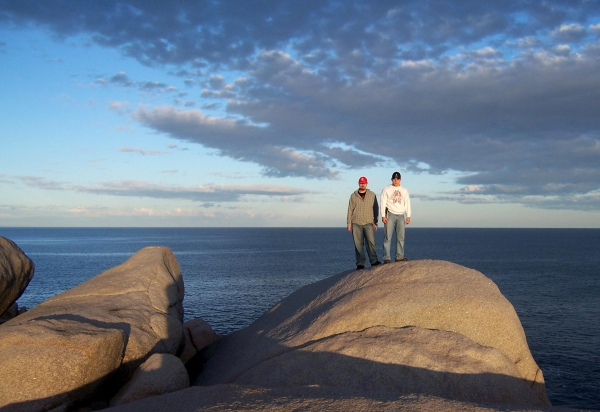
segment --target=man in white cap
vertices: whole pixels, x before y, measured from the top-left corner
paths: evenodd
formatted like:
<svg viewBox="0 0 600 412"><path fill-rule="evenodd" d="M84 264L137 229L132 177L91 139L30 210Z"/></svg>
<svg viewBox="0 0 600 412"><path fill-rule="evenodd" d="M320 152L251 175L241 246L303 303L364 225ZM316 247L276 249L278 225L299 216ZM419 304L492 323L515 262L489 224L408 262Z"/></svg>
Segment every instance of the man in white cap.
<svg viewBox="0 0 600 412"><path fill-rule="evenodd" d="M390 246L394 230L396 234L396 243L395 262L408 260L404 254L405 224L410 224L411 214L411 209L409 193L405 188L400 185L401 180L401 176L399 172L392 173L392 184L384 188L381 194L381 214L384 225L384 263L391 263L390 250Z"/></svg>
<svg viewBox="0 0 600 412"><path fill-rule="evenodd" d="M347 222L347 230L353 234L355 249L357 270L365 268L366 258L364 251L365 245L371 266L380 264L377 257L374 233L377 229L379 209L377 199L375 193L367 189L368 182L366 177L359 177L359 188L351 194L348 207Z"/></svg>

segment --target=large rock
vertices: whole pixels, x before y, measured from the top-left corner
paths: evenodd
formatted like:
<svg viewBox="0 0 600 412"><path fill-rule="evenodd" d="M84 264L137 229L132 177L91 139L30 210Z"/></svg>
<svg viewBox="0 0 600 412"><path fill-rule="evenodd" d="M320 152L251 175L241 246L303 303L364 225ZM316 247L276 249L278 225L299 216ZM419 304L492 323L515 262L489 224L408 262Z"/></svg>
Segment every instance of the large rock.
<svg viewBox="0 0 600 412"><path fill-rule="evenodd" d="M20 297L34 275L34 264L16 244L10 240L0 236L0 316Z"/></svg>
<svg viewBox="0 0 600 412"><path fill-rule="evenodd" d="M185 341L185 345L183 350L179 356L182 362L186 362L194 356L201 350L207 346L220 338L220 336L214 332L211 326L207 322L200 318L196 318L183 323Z"/></svg>
<svg viewBox="0 0 600 412"><path fill-rule="evenodd" d="M184 289L179 265L171 251L163 247L148 247L139 251L124 263L103 273L76 287L52 298L23 314L0 326L0 408L6 406L8 410L41 411L98 395L100 389L109 392L129 380L138 366L154 353L177 353L182 339L182 304ZM109 375L111 382L104 382Z"/></svg>
<svg viewBox="0 0 600 412"><path fill-rule="evenodd" d="M330 386L352 390L357 394L390 393L402 394L419 393L471 402L501 403L532 407L549 405L542 374L529 351L523 329L512 305L506 300L492 281L477 271L444 261L414 261L382 265L368 271L355 271L338 275L301 289L285 299L247 328L226 337L209 348L208 359L196 384L211 385L228 383L257 385L264 387L292 387L312 385Z"/></svg>
<svg viewBox="0 0 600 412"><path fill-rule="evenodd" d="M179 358L170 354L154 354L140 366L131 379L110 402L111 407L124 404L140 399L178 391L186 388L190 386L189 377L187 371Z"/></svg>
<svg viewBox="0 0 600 412"><path fill-rule="evenodd" d="M0 408L3 412L16 411L45 411L63 404L68 404L75 400L83 399L92 394L109 374L115 371L121 364L126 337L123 331L109 324L103 326L83 317L66 315L62 317L42 317L29 324L11 325L6 331L7 324L0 327Z"/></svg>

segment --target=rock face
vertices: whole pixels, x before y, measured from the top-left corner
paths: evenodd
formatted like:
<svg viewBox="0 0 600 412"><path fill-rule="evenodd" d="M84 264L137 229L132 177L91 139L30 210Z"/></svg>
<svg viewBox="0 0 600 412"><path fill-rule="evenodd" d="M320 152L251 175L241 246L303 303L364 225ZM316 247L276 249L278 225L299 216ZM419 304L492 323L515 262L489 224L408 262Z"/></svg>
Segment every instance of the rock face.
<svg viewBox="0 0 600 412"><path fill-rule="evenodd" d="M210 347L208 358L196 385L237 384L272 388L309 386L313 385L350 390L356 394L392 393L402 395L417 393L466 402L508 404L528 407L549 406L542 374L529 351L523 329L512 305L506 300L492 281L477 271L444 261L415 261L381 265L370 270L343 273L300 289L281 302L247 328L227 336Z"/></svg>
<svg viewBox="0 0 600 412"><path fill-rule="evenodd" d="M0 410L41 411L96 396L100 390L110 391L112 386L118 387L130 379L134 371L153 353L177 353L182 339L182 303L184 291L179 265L171 251L163 247L148 247L139 251L124 263L103 273L76 287L52 298L23 314L0 326Z"/></svg>
<svg viewBox="0 0 600 412"><path fill-rule="evenodd" d="M190 386L189 377L187 371L179 358L170 354L154 354L136 370L132 378L119 392L110 402L110 406L122 405L136 400L178 391L186 388Z"/></svg>
<svg viewBox="0 0 600 412"><path fill-rule="evenodd" d="M15 243L10 240L0 236L0 316L20 297L34 275L34 264Z"/></svg>

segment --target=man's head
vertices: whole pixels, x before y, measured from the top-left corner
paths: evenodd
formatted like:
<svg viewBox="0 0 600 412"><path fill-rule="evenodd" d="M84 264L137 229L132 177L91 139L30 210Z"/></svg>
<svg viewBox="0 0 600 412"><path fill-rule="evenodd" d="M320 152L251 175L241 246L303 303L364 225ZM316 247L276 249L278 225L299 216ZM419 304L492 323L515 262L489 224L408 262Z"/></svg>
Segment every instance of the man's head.
<svg viewBox="0 0 600 412"><path fill-rule="evenodd" d="M392 179L392 184L395 186L399 186L401 179L401 175L400 173L396 171L392 175L391 181Z"/></svg>
<svg viewBox="0 0 600 412"><path fill-rule="evenodd" d="M368 181L366 177L362 176L363 177L360 177L358 181L360 191L361 190L366 190L368 183Z"/></svg>

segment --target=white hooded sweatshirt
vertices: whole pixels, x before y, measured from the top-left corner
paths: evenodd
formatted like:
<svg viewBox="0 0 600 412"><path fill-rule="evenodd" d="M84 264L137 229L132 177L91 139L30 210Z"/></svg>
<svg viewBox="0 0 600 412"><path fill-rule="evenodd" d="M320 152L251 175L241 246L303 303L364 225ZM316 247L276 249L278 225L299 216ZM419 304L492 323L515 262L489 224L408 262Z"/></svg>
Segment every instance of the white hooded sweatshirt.
<svg viewBox="0 0 600 412"><path fill-rule="evenodd" d="M396 186L391 184L383 189L380 199L380 214L382 217L386 216L386 209L393 214L401 215L405 214L407 218L411 218L411 208L408 190L400 185Z"/></svg>

